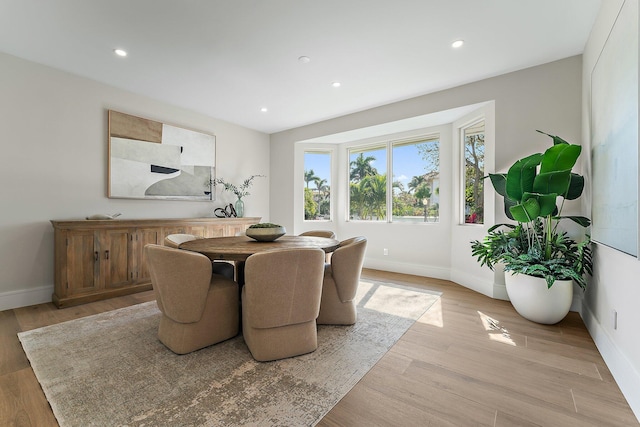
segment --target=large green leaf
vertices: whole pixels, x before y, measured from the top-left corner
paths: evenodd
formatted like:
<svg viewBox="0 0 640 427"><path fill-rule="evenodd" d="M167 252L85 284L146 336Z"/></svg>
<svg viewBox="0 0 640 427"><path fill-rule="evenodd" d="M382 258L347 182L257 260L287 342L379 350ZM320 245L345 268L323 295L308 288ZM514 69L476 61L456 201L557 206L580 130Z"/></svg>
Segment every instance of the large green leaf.
<svg viewBox="0 0 640 427"><path fill-rule="evenodd" d="M506 197L506 179L507 175L503 173L501 174L491 174L490 172L489 177L496 192L501 196Z"/></svg>
<svg viewBox="0 0 640 427"><path fill-rule="evenodd" d="M557 208L556 204L557 194L555 193L548 194L528 193L523 194L523 202L529 199L536 199L539 205L540 209L539 216L544 217L554 214Z"/></svg>
<svg viewBox="0 0 640 427"><path fill-rule="evenodd" d="M567 193L565 197L568 200L574 200L580 197L583 191L585 181L583 176L571 172L570 178L570 182L569 187Z"/></svg>
<svg viewBox="0 0 640 427"><path fill-rule="evenodd" d="M503 174L489 174L489 177L496 192L504 198L504 210L505 214L509 219L514 220L513 216L511 215L510 208L518 203L518 202L509 198L506 193L506 182L507 174L501 173Z"/></svg>
<svg viewBox="0 0 640 427"><path fill-rule="evenodd" d="M583 227L587 227L590 226L590 219L582 216L561 216L552 218L557 220L564 219L569 219L575 222Z"/></svg>
<svg viewBox="0 0 640 427"><path fill-rule="evenodd" d="M522 203L514 206L510 208L510 212L515 220L522 223L530 222L539 216L540 211L540 207L537 200L535 198L531 198Z"/></svg>
<svg viewBox="0 0 640 427"><path fill-rule="evenodd" d="M514 220L516 220L515 219L511 213L511 207L515 206L519 203L507 197L504 197L504 208L505 214L509 219Z"/></svg>
<svg viewBox="0 0 640 427"><path fill-rule="evenodd" d="M569 170L541 173L535 177L532 192L543 194L551 194L553 193L563 195L567 193L569 188L571 171Z"/></svg>
<svg viewBox="0 0 640 427"><path fill-rule="evenodd" d="M522 197L525 192L533 192L533 183L536 176L536 169L542 160L542 154L537 153L519 160L511 166L507 174L506 183L506 193L509 198L517 201L521 201Z"/></svg>
<svg viewBox="0 0 640 427"><path fill-rule="evenodd" d="M549 134L545 132L538 130L536 131L538 132L548 136L552 138L553 140L554 145L563 144L569 144L568 142L561 138L557 136Z"/></svg>
<svg viewBox="0 0 640 427"><path fill-rule="evenodd" d="M581 146L569 144L559 144L553 146L546 150L543 156L540 169L540 174L551 172L555 172L567 170L571 170L575 164L581 152Z"/></svg>
<svg viewBox="0 0 640 427"><path fill-rule="evenodd" d="M504 227L502 226L507 227L511 229L514 229L516 226L512 224L503 223L499 223L494 225L487 230L488 233L494 232L497 228Z"/></svg>

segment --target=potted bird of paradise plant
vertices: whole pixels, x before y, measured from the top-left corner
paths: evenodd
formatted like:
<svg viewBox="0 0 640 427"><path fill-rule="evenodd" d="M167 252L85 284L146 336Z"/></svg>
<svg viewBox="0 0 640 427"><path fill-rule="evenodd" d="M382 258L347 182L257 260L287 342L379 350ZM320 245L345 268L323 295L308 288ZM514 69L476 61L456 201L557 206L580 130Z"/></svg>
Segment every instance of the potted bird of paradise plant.
<svg viewBox="0 0 640 427"><path fill-rule="evenodd" d="M472 253L480 263L492 269L499 263L504 265L507 292L514 307L523 317L539 323L554 324L563 319L569 311L573 296L573 281L583 290L587 287L586 274L592 274L593 263L588 233L579 243L558 226L562 220L570 220L584 227L590 226L590 220L583 216L562 216L565 201L579 199L584 189L584 177L572 171L581 153L581 146L569 143L560 137L537 131L552 138L554 144L543 153L535 153L516 161L506 173L488 174L496 192L504 198L505 215L517 224L498 224L491 227L483 240L472 241Z"/></svg>

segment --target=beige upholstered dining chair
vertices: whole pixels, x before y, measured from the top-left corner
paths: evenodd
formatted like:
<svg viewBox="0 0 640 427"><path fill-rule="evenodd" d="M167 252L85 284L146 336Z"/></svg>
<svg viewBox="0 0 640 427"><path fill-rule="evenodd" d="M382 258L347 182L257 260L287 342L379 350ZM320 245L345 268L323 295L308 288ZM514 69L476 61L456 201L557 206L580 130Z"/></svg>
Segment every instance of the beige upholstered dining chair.
<svg viewBox="0 0 640 427"><path fill-rule="evenodd" d="M355 323L357 318L356 306L354 300L360 279L367 242L366 238L360 236L341 241L339 247L332 253L331 262L325 265L320 311L317 320L317 324L351 325Z"/></svg>
<svg viewBox="0 0 640 427"><path fill-rule="evenodd" d="M300 236L302 236L321 237L335 239L336 237L335 233L333 231L327 230L311 230L301 233ZM325 256L325 262L330 262L330 261L332 254L328 252Z"/></svg>
<svg viewBox="0 0 640 427"><path fill-rule="evenodd" d="M202 254L156 245L148 244L144 249L148 263L154 292L158 306L162 314L158 331L158 338L164 345L177 354L185 354L228 339L239 333L239 291L237 283L219 275L212 274L212 264L208 258Z"/></svg>
<svg viewBox="0 0 640 427"><path fill-rule="evenodd" d="M301 233L300 236L305 236L322 237L334 239L336 238L336 236L334 232L329 230L312 230Z"/></svg>
<svg viewBox="0 0 640 427"><path fill-rule="evenodd" d="M318 315L320 304L324 259L324 252L320 249L305 248L301 249L282 249L257 253L248 258L245 265L245 284L242 290L242 324L244 339L254 358L259 361L267 361L291 357L311 352L317 350L317 338L316 319Z"/></svg>
<svg viewBox="0 0 640 427"><path fill-rule="evenodd" d="M231 280L234 280L235 269L234 265L228 262L224 261L213 261L212 269L214 274L219 274ZM166 246L173 248L179 248L179 245L185 242L194 240L202 238L191 234L171 234L166 236L164 242Z"/></svg>

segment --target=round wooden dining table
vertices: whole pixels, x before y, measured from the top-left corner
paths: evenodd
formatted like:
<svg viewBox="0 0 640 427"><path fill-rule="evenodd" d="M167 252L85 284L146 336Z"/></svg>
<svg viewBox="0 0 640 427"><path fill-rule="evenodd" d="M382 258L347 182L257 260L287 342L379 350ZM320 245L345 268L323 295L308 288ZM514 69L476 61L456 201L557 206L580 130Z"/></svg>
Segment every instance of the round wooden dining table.
<svg viewBox="0 0 640 427"><path fill-rule="evenodd" d="M339 246L339 241L335 239L311 236L303 236L285 235L274 241L270 242L260 242L245 236L224 237L197 239L180 244L179 248L203 254L212 260L219 260L234 261L236 266L237 283L244 284L244 263L248 257L256 253L276 249L317 248L324 250L325 253L330 253L336 250Z"/></svg>

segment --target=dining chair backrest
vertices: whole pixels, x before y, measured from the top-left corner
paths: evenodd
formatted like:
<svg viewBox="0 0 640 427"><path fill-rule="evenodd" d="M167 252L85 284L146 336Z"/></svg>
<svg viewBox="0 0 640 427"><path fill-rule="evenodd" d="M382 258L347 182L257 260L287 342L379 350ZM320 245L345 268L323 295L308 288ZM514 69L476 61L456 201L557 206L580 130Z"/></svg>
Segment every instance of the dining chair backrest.
<svg viewBox="0 0 640 427"><path fill-rule="evenodd" d="M186 242L195 240L202 239L202 237L189 234L171 234L166 236L164 242L165 242L165 246L178 249L181 244ZM224 261L214 261L212 268L213 268L213 273L222 275L231 280L234 280L234 275L235 270L233 265L228 263Z"/></svg>
<svg viewBox="0 0 640 427"><path fill-rule="evenodd" d="M245 289L247 302L251 304L251 310L249 314L250 323L255 327L264 328L280 327L289 324L295 324L315 320L318 313L320 302L320 295L324 264L324 252L320 249L302 248L267 251L255 254L249 257L245 264Z"/></svg>
<svg viewBox="0 0 640 427"><path fill-rule="evenodd" d="M205 256L195 252L185 251L158 245L146 245L144 249L149 266L152 284L160 308L162 312L176 322L187 323L198 321L203 311L212 273L210 260Z"/></svg>
<svg viewBox="0 0 640 427"><path fill-rule="evenodd" d="M322 237L335 239L336 237L335 233L333 231L329 230L312 230L301 233L300 236Z"/></svg>

